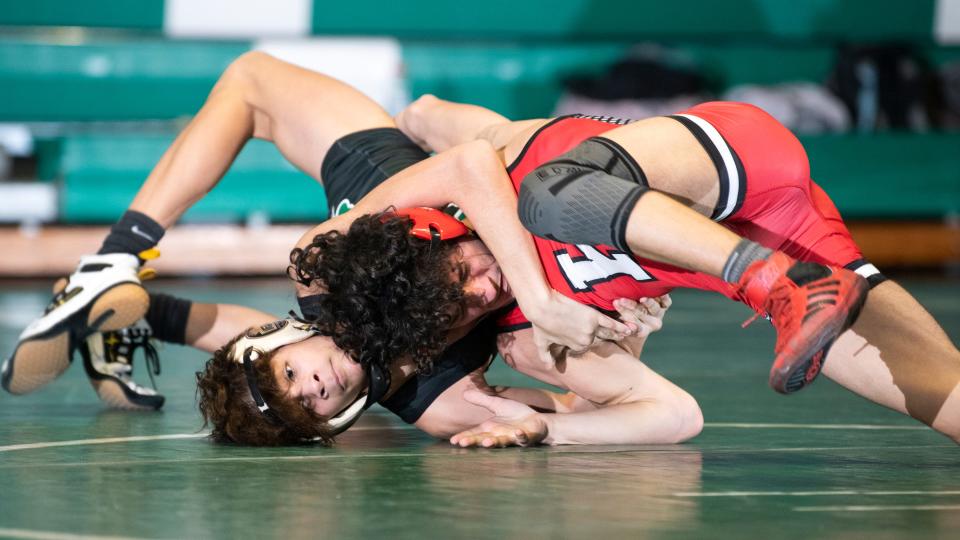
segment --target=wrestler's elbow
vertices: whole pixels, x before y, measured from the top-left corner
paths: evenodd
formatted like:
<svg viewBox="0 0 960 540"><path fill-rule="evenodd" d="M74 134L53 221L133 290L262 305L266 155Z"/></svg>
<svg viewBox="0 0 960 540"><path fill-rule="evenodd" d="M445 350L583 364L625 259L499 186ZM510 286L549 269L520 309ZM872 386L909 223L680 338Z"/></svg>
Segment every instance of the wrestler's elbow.
<svg viewBox="0 0 960 540"><path fill-rule="evenodd" d="M690 440L701 433L704 421L701 409L695 398L681 389L677 388L666 397L660 400L660 409L663 416L664 428L661 432L663 439L656 442L671 444L681 443Z"/></svg>
<svg viewBox="0 0 960 540"><path fill-rule="evenodd" d="M681 391L682 395L677 398L674 406L677 419L676 443L684 442L697 436L702 432L704 421L702 411L696 399L687 392Z"/></svg>
<svg viewBox="0 0 960 540"><path fill-rule="evenodd" d="M463 184L461 188L468 189L480 186L487 182L499 181L499 174L503 174L503 164L499 159L492 145L487 140L473 140L459 145L448 151L453 153L457 173L456 177Z"/></svg>

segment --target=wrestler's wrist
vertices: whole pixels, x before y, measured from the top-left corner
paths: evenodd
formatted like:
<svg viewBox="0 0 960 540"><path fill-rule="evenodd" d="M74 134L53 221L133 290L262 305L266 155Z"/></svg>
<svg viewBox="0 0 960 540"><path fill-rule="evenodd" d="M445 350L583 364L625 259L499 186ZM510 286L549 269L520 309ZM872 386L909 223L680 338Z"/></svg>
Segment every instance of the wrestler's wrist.
<svg viewBox="0 0 960 540"><path fill-rule="evenodd" d="M527 286L523 286L513 291L518 304L523 312L531 321L535 321L540 318L548 315L551 310L551 303L553 290L548 287Z"/></svg>

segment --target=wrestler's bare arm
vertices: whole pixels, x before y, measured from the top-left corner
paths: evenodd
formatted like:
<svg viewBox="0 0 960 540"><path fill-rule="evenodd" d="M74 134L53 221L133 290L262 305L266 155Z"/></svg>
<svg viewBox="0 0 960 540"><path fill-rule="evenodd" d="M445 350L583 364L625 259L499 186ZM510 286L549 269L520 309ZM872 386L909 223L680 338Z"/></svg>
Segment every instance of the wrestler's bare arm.
<svg viewBox="0 0 960 540"><path fill-rule="evenodd" d="M456 382L435 399L414 424L418 428L435 437L445 439L492 419L495 415L487 408L470 402L463 398L465 392L475 390L503 397L534 408L538 410L557 413L568 413L595 410L598 406L571 392L561 394L538 388L514 387L501 387L493 388L488 385L481 369Z"/></svg>
<svg viewBox="0 0 960 540"><path fill-rule="evenodd" d="M660 329L664 311L669 307L669 296L658 301L659 309L646 304L653 314L639 320L644 330L639 337L632 337L618 344L606 343L577 358L569 358L559 368L547 369L538 360L530 329L502 335L497 344L508 365L536 379L569 390L566 394L531 388L489 388L482 379L465 380L450 389L429 408L417 426L437 436L443 436L453 430L461 430L451 441L462 446L482 445L485 440L495 441L494 446L535 443L562 444L673 443L694 437L702 427L702 415L696 402L689 394L651 370L637 358L649 333ZM644 302L620 306L621 314L643 308ZM518 440L513 434L518 429L525 432L526 440ZM497 418L509 414L515 418Z"/></svg>
<svg viewBox="0 0 960 540"><path fill-rule="evenodd" d="M499 394L511 400L500 400L493 396L469 392L463 397L468 402L488 408L494 417L451 438L451 442L463 446L504 446L542 442L546 444L657 444L682 442L696 436L702 428L702 413L693 397L652 370L617 344L609 342L596 346L588 353L576 358L566 358L565 366L550 373L541 372L528 329L515 333L505 355L517 370L571 391L567 394L550 394L528 389L505 390ZM556 413L536 412L525 405L549 410L552 404ZM523 438L515 437L518 430L523 432Z"/></svg>

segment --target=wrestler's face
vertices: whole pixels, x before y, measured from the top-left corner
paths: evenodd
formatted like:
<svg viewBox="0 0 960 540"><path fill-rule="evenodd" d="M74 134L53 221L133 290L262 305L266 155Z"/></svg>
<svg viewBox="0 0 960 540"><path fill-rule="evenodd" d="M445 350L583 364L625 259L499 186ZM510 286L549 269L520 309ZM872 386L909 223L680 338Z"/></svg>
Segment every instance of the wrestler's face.
<svg viewBox="0 0 960 540"><path fill-rule="evenodd" d="M469 303L465 314L455 325L467 324L478 319L487 313L506 305L513 300L513 294L501 271L500 267L485 244L478 239L472 238L459 241L459 262L466 273L467 277L464 287L465 292L477 300Z"/></svg>
<svg viewBox="0 0 960 540"><path fill-rule="evenodd" d="M327 419L334 416L352 404L367 386L366 374L359 364L353 360L334 344L331 338L326 336L316 336L300 342L282 347L271 357L271 367L280 387L288 397L300 401L306 408Z"/></svg>

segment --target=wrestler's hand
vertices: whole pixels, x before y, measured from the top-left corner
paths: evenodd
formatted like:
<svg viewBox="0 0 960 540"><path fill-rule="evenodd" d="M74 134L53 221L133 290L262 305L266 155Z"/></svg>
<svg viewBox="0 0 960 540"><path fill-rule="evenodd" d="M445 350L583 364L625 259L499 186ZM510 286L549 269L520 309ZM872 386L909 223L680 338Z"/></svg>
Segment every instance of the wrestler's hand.
<svg viewBox="0 0 960 540"><path fill-rule="evenodd" d="M672 298L666 294L656 298L642 298L635 300L624 298L618 299L613 302L614 307L620 315L623 322L635 325L638 330L630 337L637 338L645 338L650 334L660 330L663 325L663 318L666 312L672 304Z"/></svg>
<svg viewBox="0 0 960 540"><path fill-rule="evenodd" d="M614 308L619 312L621 319L625 322L637 325L638 329L635 335L626 338L620 342L621 346L634 356L639 358L641 354L647 338L652 333L661 329L663 325L663 317L672 303L668 294L657 298L643 298L636 300L621 298L613 302Z"/></svg>
<svg viewBox="0 0 960 540"><path fill-rule="evenodd" d="M473 428L460 432L450 438L450 443L462 447L482 447L486 448L516 446L528 446L538 444L547 436L547 424L538 413L527 405L511 400L486 394L477 390L468 390L462 395L466 401L485 408L496 416Z"/></svg>
<svg viewBox="0 0 960 540"><path fill-rule="evenodd" d="M584 353L596 342L602 340L618 341L635 334L639 327L633 322L624 323L607 316L593 308L575 301L555 291L551 291L549 300L539 304L535 310L528 312L524 306L520 306L534 327L534 341L541 359L548 367L552 367L564 354L576 355Z"/></svg>

